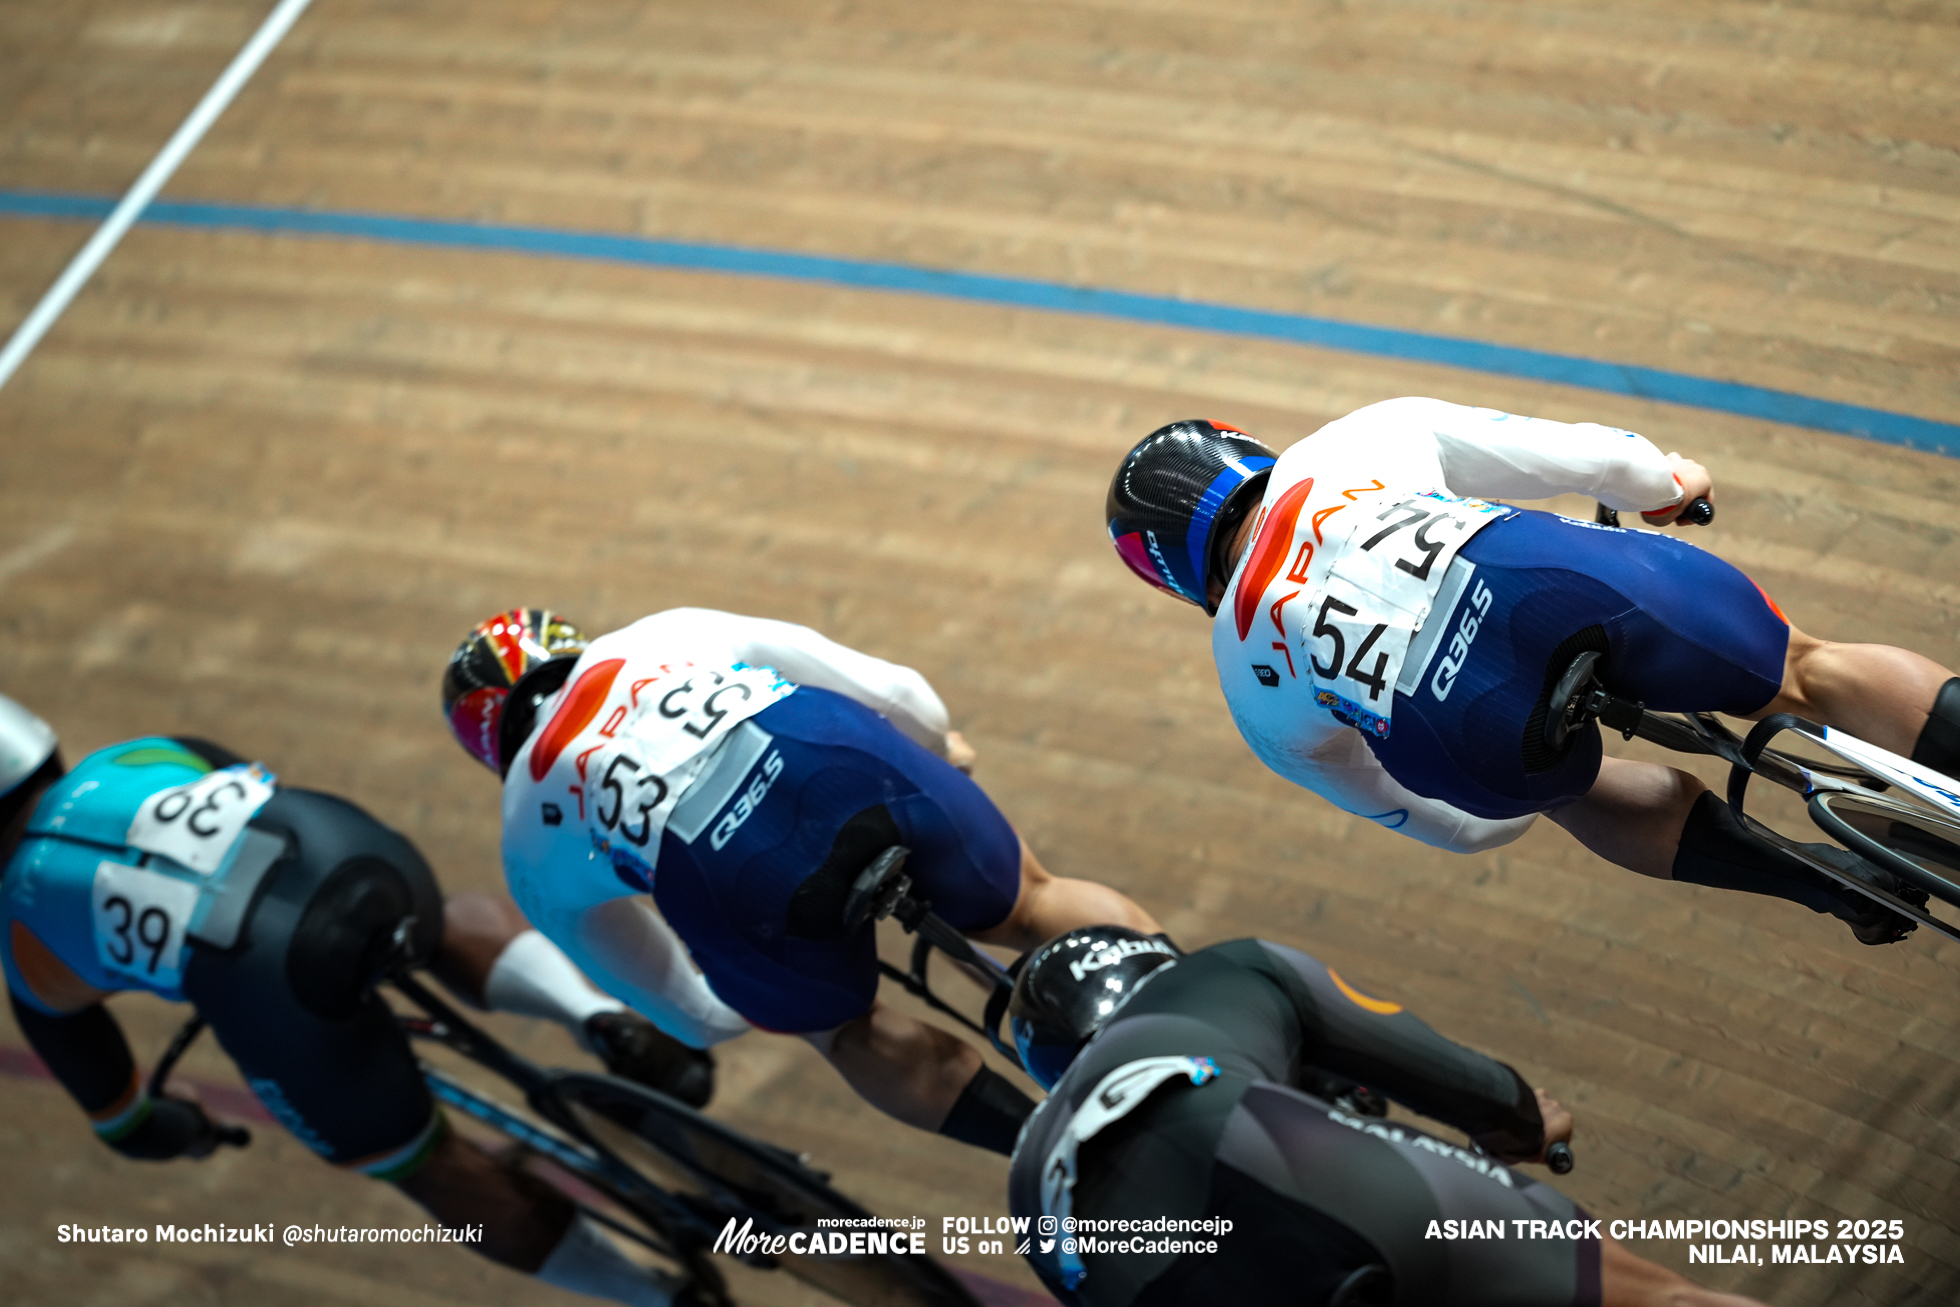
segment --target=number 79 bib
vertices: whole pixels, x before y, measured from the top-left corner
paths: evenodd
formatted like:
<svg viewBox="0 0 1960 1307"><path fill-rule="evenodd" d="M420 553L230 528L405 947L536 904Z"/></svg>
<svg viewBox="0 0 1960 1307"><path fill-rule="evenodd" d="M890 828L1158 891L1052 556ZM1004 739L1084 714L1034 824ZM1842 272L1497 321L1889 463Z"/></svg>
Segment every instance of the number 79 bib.
<svg viewBox="0 0 1960 1307"><path fill-rule="evenodd" d="M1301 649L1311 670L1316 704L1358 728L1382 738L1389 737L1394 692L1411 640L1429 613L1449 566L1464 541L1509 510L1477 500L1425 494L1401 501L1356 521L1343 552L1332 565L1316 607L1301 615Z"/></svg>

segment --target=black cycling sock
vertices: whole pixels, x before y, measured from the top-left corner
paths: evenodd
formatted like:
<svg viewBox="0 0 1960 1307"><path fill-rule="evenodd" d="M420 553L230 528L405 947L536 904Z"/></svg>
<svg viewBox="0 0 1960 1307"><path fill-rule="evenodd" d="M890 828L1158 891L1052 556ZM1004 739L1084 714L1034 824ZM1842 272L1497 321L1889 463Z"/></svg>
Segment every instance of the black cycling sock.
<svg viewBox="0 0 1960 1307"><path fill-rule="evenodd" d="M1022 1125L1035 1108L1035 1102L1004 1077L984 1065L966 1086L937 1132L970 1145L1011 1156Z"/></svg>
<svg viewBox="0 0 1960 1307"><path fill-rule="evenodd" d="M1772 896L1798 903L1816 912L1826 913L1842 903L1842 894L1830 880L1783 851L1752 837L1743 827L1728 804L1711 792L1704 792L1696 802L1682 830L1672 870L1674 880L1715 888Z"/></svg>
<svg viewBox="0 0 1960 1307"><path fill-rule="evenodd" d="M1913 761L1921 763L1949 776L1960 774L1960 676L1948 680L1941 688L1910 756Z"/></svg>

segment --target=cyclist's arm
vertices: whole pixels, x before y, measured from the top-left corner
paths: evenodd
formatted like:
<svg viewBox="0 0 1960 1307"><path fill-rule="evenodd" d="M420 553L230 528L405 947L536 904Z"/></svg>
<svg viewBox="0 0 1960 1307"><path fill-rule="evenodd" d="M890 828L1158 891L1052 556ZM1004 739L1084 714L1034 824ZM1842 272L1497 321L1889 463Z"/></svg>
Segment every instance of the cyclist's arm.
<svg viewBox="0 0 1960 1307"><path fill-rule="evenodd" d="M1495 1154L1514 1159L1536 1156L1544 1147L1544 1127L1533 1090L1511 1067L1443 1037L1397 1004L1363 994L1311 956L1281 945L1260 941L1286 981L1305 1037L1298 1060L1355 1080L1419 1113L1458 1127Z"/></svg>
<svg viewBox="0 0 1960 1307"><path fill-rule="evenodd" d="M56 1079L96 1123L97 1132L111 1139L125 1114L138 1106L141 1096L134 1061L120 1026L100 1001L71 1012L58 1013L8 987L15 1022L30 1045Z"/></svg>
<svg viewBox="0 0 1960 1307"><path fill-rule="evenodd" d="M1682 492L1667 457L1648 440L1633 433L1592 423L1573 424L1518 416L1431 399L1403 398L1370 407L1359 412L1427 433L1433 441L1447 487L1456 494L1505 499L1537 499L1565 493L1585 493L1615 509L1649 511L1679 503Z"/></svg>
<svg viewBox="0 0 1960 1307"><path fill-rule="evenodd" d="M1515 841L1534 822L1534 815L1499 821L1476 817L1444 802L1414 794L1387 773L1357 731L1343 728L1320 737L1283 742L1270 739L1235 714L1245 740L1268 766L1281 775L1317 793L1345 811L1434 847L1460 853L1479 852Z"/></svg>
<svg viewBox="0 0 1960 1307"><path fill-rule="evenodd" d="M846 647L805 626L769 619L740 616L706 610L680 610L691 620L718 626L741 661L772 667L790 681L842 694L884 715L907 736L939 756L946 755L949 721L946 707L924 677L915 670Z"/></svg>
<svg viewBox="0 0 1960 1307"><path fill-rule="evenodd" d="M196 1104L172 1098L152 1100L142 1083L120 1026L99 1000L70 1013L55 1013L10 987L9 996L16 1025L55 1078L87 1114L98 1137L124 1156L141 1160L160 1160L208 1153L215 1142L212 1123Z"/></svg>

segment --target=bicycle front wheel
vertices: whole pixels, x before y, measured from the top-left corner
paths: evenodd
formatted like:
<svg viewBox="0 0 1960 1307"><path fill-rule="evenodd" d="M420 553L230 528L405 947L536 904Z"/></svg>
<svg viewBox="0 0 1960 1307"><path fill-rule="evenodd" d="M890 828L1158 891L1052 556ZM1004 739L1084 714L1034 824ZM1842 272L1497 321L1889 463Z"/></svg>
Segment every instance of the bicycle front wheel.
<svg viewBox="0 0 1960 1307"><path fill-rule="evenodd" d="M569 1073L556 1077L547 1091L566 1127L652 1188L684 1196L703 1219L731 1238L748 1227L755 1236L795 1236L781 1253L742 1256L751 1265L781 1269L853 1307L978 1307L961 1283L929 1256L893 1250L904 1245L906 1236L873 1223L867 1211L834 1189L794 1154L750 1138L659 1093L614 1077ZM852 1233L867 1235L854 1255L846 1246ZM716 1251L731 1253L726 1240Z"/></svg>

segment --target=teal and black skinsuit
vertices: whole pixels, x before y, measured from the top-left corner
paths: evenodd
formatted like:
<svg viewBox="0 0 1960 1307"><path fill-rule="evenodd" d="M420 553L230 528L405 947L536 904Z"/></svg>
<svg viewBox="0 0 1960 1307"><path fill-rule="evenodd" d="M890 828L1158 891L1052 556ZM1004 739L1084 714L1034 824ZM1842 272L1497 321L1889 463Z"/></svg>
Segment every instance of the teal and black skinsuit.
<svg viewBox="0 0 1960 1307"><path fill-rule="evenodd" d="M394 1180L416 1169L440 1136L440 1119L406 1041L372 983L389 959L394 927L411 916L412 954L427 957L441 936L441 895L426 864L409 842L351 804L328 795L276 786L265 771L203 741L150 736L90 753L39 798L18 848L0 873L0 955L16 1020L37 1053L95 1121L98 1134L130 1156L173 1156L183 1142L162 1139L121 1030L106 1008L74 983L107 992L142 989L196 1006L267 1109L313 1150L336 1164Z"/></svg>
<svg viewBox="0 0 1960 1307"><path fill-rule="evenodd" d="M1319 1070L1350 1079L1429 1117L1455 1125L1492 1152L1519 1157L1543 1148L1543 1125L1532 1089L1509 1067L1444 1038L1397 1005L1362 995L1309 955L1265 941L1242 940L1207 948L1152 972L1079 1056L1027 1124L1014 1155L1009 1194L1013 1215L1078 1222L1048 1234L1027 1258L1051 1290L1072 1307L1320 1306L1356 1275L1376 1280L1373 1290L1343 1301L1399 1307L1571 1307L1600 1301L1600 1243L1578 1224L1560 1227L1583 1237L1519 1238L1512 1221L1584 1222L1584 1213L1558 1192L1490 1159L1407 1126L1359 1117L1296 1088ZM1187 1248L1111 1251L1068 1244L1084 1221L1093 1240L1216 1243L1216 1251ZM1502 1240L1435 1238L1431 1222L1503 1221Z"/></svg>

